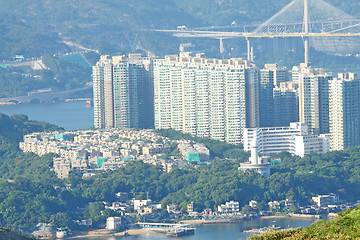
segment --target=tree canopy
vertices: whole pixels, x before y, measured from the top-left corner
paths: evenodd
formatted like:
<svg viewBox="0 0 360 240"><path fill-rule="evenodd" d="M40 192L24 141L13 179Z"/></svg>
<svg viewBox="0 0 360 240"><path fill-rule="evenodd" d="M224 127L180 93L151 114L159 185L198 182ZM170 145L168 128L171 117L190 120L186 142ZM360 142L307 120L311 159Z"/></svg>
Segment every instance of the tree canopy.
<svg viewBox="0 0 360 240"><path fill-rule="evenodd" d="M301 228L293 230L285 231L273 231L256 236L251 237L250 240L278 240L283 239L285 240L296 239L358 239L360 236L360 206L355 209L350 209L343 213L340 213L340 215L334 219L329 221L325 221L321 220L304 229Z"/></svg>
<svg viewBox="0 0 360 240"><path fill-rule="evenodd" d="M174 204L184 208L188 202L194 202L195 211L201 211L206 208L214 209L219 205L231 200L238 201L242 207L247 205L250 200L256 200L259 206L267 206L268 201L292 199L303 205L309 204L312 196L331 193L337 194L343 199L350 201L360 200L360 148L356 147L336 152L331 152L322 155L316 154L307 155L302 158L283 153L273 157L281 159L281 163L271 168L272 174L265 178L254 172L243 172L238 170L239 164L243 159L241 151L230 159L220 158L214 158L209 165L193 165L185 169L174 169L169 173L164 172L161 166L150 165L139 161L131 161L125 166L114 171L107 171L92 177L84 179L75 176L69 179L61 180L56 178L54 172L50 170L54 155L49 154L41 157L33 154L21 152L17 145L24 132L53 130L58 127L45 123L29 121L26 116L20 115L9 117L5 115L0 115L0 174L2 178L0 182L0 222L4 227L16 229L31 229L39 222L47 222L59 227L66 226L73 229L80 228L71 220L81 220L89 217L93 218L95 224L104 222L106 216L113 216L114 212L104 212L103 202L111 202L118 201L114 193L121 192L127 192L130 198L145 199L148 194L152 201L163 205ZM209 148L229 148L223 152L230 150L238 150L239 146L232 145L228 146L223 143L211 142ZM203 138L205 146L208 140ZM224 154L216 157L226 157ZM64 184L71 184L70 188Z"/></svg>

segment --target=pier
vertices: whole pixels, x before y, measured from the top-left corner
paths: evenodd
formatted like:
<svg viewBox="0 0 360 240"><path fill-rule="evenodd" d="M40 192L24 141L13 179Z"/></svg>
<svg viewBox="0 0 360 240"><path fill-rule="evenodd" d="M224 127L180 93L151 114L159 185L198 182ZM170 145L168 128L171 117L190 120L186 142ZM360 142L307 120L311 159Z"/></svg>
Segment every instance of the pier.
<svg viewBox="0 0 360 240"><path fill-rule="evenodd" d="M180 224L162 223L153 223L139 222L135 225L137 225L142 228L149 228L164 229L168 229L185 228L189 228L192 226L189 224Z"/></svg>

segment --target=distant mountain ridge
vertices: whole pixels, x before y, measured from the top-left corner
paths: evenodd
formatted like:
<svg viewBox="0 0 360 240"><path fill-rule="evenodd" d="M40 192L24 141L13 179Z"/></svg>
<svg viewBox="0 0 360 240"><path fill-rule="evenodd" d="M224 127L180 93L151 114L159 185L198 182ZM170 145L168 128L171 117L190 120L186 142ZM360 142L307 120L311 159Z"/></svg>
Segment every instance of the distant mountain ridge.
<svg viewBox="0 0 360 240"><path fill-rule="evenodd" d="M263 22L289 3L289 0L255 0L251 1L243 0L136 0L129 1L121 0L106 0L102 1L92 0L68 0L64 1L48 0L15 0L11 1L0 0L1 7L0 12L0 33L4 36L0 40L0 44L7 47L0 50L0 58L10 58L15 54L40 55L66 49L68 47L62 43L64 37L68 37L88 47L98 49L102 52L119 52L131 49L134 43L140 42L146 48L157 50L161 48L167 49L169 44L173 48L173 44L165 40L170 36L159 36L159 34L150 34L136 31L143 28L166 29L174 29L179 25L185 25L189 27L199 27L229 25L234 21L239 25ZM332 0L328 2L333 4L348 13L354 15L360 13L360 6L357 1L347 0ZM140 35L135 37L135 31ZM159 37L163 40L158 41Z"/></svg>
<svg viewBox="0 0 360 240"><path fill-rule="evenodd" d="M212 58L247 57L246 43L243 38L227 39L223 41L225 50L224 54L219 53L219 40L207 38L176 38L170 33L163 33L150 31L154 29L175 29L179 26L186 26L190 28L206 27L215 30L211 27L236 25L231 31L242 31L242 25L261 24L288 4L290 0L179 0L133 0L129 1L121 0L67 0L63 1L51 0L0 0L0 60L12 60L17 55L22 55L26 58L41 57L49 70L34 70L27 68L3 68L4 63L0 65L0 97L25 95L29 92L38 89L51 88L56 91L81 87L91 80L91 66L80 66L60 58L85 49L95 50L84 55L90 64L95 64L99 57L97 53L112 55L122 55L134 52L140 52L146 55L149 51L159 57L170 54L178 54L180 43L190 43L195 46L185 51L201 52ZM303 45L302 40L297 38L290 40L279 39L263 40L252 40L256 64L260 66L266 63L276 62L289 68L303 61ZM358 68L360 64L360 58L353 57L340 57L320 52L311 51L310 58L313 67L336 68ZM348 0L329 0L329 3L354 16L359 15L360 7L358 1ZM88 91L86 97L92 93Z"/></svg>

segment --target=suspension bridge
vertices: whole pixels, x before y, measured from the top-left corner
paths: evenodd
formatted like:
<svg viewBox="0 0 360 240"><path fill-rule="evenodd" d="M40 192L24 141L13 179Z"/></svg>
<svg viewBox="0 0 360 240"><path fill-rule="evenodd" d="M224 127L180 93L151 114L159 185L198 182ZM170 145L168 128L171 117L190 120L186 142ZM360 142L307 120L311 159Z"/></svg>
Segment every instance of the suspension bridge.
<svg viewBox="0 0 360 240"><path fill-rule="evenodd" d="M257 38L302 38L304 45L304 57L305 63L309 63L309 44L315 49L320 51L337 52L344 48L354 51L358 50L360 46L360 20L342 11L322 0L294 0L265 22L258 26L252 31L235 32L223 31L195 30L187 29L185 26L176 30L156 30L154 31L173 33L174 36L185 38L210 38L220 40L220 53L224 52L223 40L231 38L245 38L247 42L247 57L251 62L253 59L250 39ZM244 25L244 30L247 28Z"/></svg>

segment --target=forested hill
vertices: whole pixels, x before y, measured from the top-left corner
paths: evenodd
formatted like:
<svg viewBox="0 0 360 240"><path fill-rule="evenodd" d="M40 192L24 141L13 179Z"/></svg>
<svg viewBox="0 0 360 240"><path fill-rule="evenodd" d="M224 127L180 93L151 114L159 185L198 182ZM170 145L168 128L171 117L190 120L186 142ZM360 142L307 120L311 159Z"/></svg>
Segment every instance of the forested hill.
<svg viewBox="0 0 360 240"><path fill-rule="evenodd" d="M21 235L13 232L9 230L0 228L0 239L5 240L35 240L35 238L32 238Z"/></svg>
<svg viewBox="0 0 360 240"><path fill-rule="evenodd" d="M24 153L16 146L23 133L38 131L54 130L58 127L49 124L29 121L26 116L18 115L10 117L0 114L0 226L12 229L30 231L40 222L50 223L56 227L68 227L74 230L79 230L79 226L72 221L93 218L94 227L102 226L108 216L118 216L111 210L106 211L103 202L112 202L117 201L115 193L120 192L127 192L130 198L134 197L140 199L148 195L154 203L162 203L162 205L175 204L185 212L187 203L194 202L194 209L199 212L206 208L214 209L219 205L231 200L239 202L241 207L246 206L250 200L258 201L258 210L266 209L268 201L280 201L286 199L296 200L300 205L309 205L311 197L320 194L334 193L339 195L341 199L353 202L360 198L360 148L352 148L339 152L331 152L323 155L313 154L300 158L283 153L276 156L282 161L277 165L272 167L272 174L267 177L262 177L258 174L251 172L243 172L238 170L239 164L246 156L240 149L230 148L222 143L205 139L202 141L210 148L212 152L222 158L212 160L210 165L192 166L185 169L175 169L168 173L164 172L160 166L154 166L138 161L131 161L125 166L114 171L107 171L86 179L79 178L75 176L65 180L57 179L51 168L54 155L48 154L40 157L32 153ZM174 132L161 132L171 138L179 138ZM65 187L65 183L71 183L71 189ZM233 159L224 159L228 157Z"/></svg>
<svg viewBox="0 0 360 240"><path fill-rule="evenodd" d="M13 143L17 145L18 142L22 140L23 135L33 132L52 131L62 129L54 125L45 122L33 121L29 120L26 115L17 114L10 117L4 114L0 113L0 138L5 141Z"/></svg>
<svg viewBox="0 0 360 240"><path fill-rule="evenodd" d="M298 229L287 231L279 231L266 233L261 235L252 237L251 240L278 240L282 239L286 240L297 239L309 239L307 240L316 239L360 239L360 207L352 210L348 210L344 213L340 213L338 217L330 221L324 222L325 221L320 221L304 229Z"/></svg>
<svg viewBox="0 0 360 240"><path fill-rule="evenodd" d="M218 26L229 25L234 21L239 25L258 23L263 22L288 4L290 0L195 0L108 0L104 1L92 0L68 0L64 1L50 0L0 0L1 7L0 12L0 43L2 47L0 51L0 59L7 59L12 57L16 54L24 54L31 57L64 50L66 47L62 42L69 39L90 48L98 49L102 53L129 51L137 46L159 53L167 53L176 52L180 40L165 34L153 34L136 30L152 28L174 29L179 25L185 25L189 27ZM349 0L327 0L331 4L354 16L359 16L360 7L357 1Z"/></svg>
<svg viewBox="0 0 360 240"><path fill-rule="evenodd" d="M225 51L223 55L219 53L219 41L215 39L177 38L168 33L148 31L154 29L174 29L185 24L188 28L226 26L236 23L232 31L242 31L244 25L257 24L264 22L288 4L291 0L140 0L108 0L104 1L92 0L66 0L62 1L54 0L0 0L0 97L23 96L34 90L50 88L56 91L80 88L84 87L86 83L91 81L91 67L99 58L98 54L121 55L133 52L139 52L145 54L149 51L160 57L169 54L178 54L180 43L190 43L194 46L185 51L204 52L207 57L223 58L234 57L246 57L246 42L243 38L227 39L223 42ZM277 39L253 40L255 62L260 68L263 64L276 62L289 68L303 61L303 44L301 39L296 38L289 40ZM310 61L313 67L344 69L360 69L360 58L353 56L337 56L311 50ZM13 60L16 55L22 55L27 59L41 57L46 68L42 70L33 70L29 66L13 67L7 66L9 60ZM356 17L360 16L360 6L357 1L349 0L326 0L331 4ZM84 47L91 50L82 56L74 54L83 51ZM89 91L81 97L89 97L92 93Z"/></svg>
<svg viewBox="0 0 360 240"><path fill-rule="evenodd" d="M13 179L17 177L25 177L31 179L41 179L52 178L53 174L50 170L50 166L52 158L50 157L43 157L41 158L33 154L25 154L19 149L18 145L19 141L22 141L23 135L34 132L62 130L64 129L45 122L32 121L25 115L14 115L10 117L4 114L0 113L0 179ZM0 195L0 203L2 198Z"/></svg>

